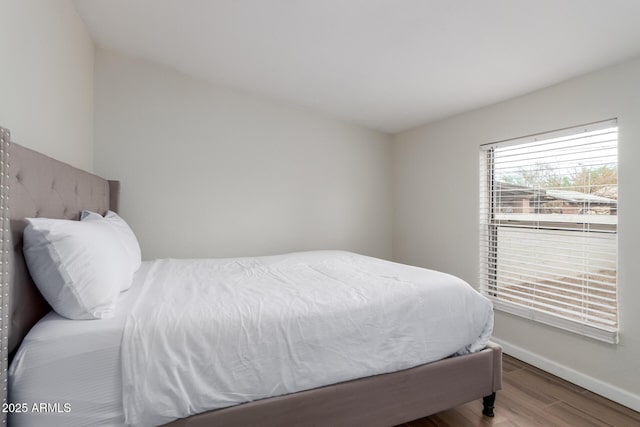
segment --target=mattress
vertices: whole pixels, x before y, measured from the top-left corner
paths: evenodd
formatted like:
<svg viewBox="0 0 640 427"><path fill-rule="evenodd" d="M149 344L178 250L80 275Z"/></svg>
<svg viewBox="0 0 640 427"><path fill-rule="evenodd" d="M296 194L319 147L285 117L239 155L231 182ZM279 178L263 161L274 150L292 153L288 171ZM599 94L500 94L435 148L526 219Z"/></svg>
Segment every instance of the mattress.
<svg viewBox="0 0 640 427"><path fill-rule="evenodd" d="M463 281L451 275L339 251L318 251L266 257L201 260L161 260L143 263L130 290L121 294L114 318L99 320L68 320L51 312L38 322L24 340L9 369L10 402L27 405L27 413L9 413L11 426L156 425L205 411L363 377L405 369L455 354L464 354L484 348L493 330L492 304ZM33 412L33 404L45 413Z"/></svg>
<svg viewBox="0 0 640 427"><path fill-rule="evenodd" d="M14 358L9 369L9 401L21 405L13 409L27 408L26 412L10 412L8 420L11 426L85 426L89 425L120 426L125 423L122 403L121 344L125 322L130 311L137 299L152 262L145 262L136 273L131 288L120 295L114 318L97 320L68 320L51 311L31 329Z"/></svg>

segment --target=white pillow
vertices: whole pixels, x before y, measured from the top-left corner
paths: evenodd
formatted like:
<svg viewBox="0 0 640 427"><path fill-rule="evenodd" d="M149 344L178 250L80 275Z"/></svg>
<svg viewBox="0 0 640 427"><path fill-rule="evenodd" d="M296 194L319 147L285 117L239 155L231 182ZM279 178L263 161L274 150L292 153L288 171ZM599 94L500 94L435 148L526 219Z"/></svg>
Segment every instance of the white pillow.
<svg viewBox="0 0 640 427"><path fill-rule="evenodd" d="M116 237L122 245L127 255L131 270L131 276L141 267L141 250L137 239L134 233L125 220L113 211L108 211L104 218L95 212L85 210L81 214L81 221L103 221L111 227ZM121 290L123 291L129 288L130 284Z"/></svg>
<svg viewBox="0 0 640 427"><path fill-rule="evenodd" d="M126 255L119 240L114 235L112 228L104 222L92 221L85 222L69 220L41 218L26 218L27 225L24 231L24 246L23 250L28 268L36 285L44 297L58 314L71 319L96 319L112 317L116 302L121 289L130 286L132 275Z"/></svg>

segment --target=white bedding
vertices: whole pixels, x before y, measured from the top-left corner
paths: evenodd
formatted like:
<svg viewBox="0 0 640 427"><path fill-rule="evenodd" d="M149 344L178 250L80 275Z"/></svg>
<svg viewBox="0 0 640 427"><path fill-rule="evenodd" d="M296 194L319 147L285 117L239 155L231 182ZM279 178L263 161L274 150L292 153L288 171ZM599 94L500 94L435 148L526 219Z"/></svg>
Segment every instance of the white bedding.
<svg viewBox="0 0 640 427"><path fill-rule="evenodd" d="M122 384L120 355L122 336L126 319L137 298L151 263L144 263L134 277L132 288L121 294L113 318L97 320L70 320L51 312L41 319L26 336L9 369L10 402L27 404L30 410L34 403L58 403L61 413L9 413L10 426L78 426L99 425L117 426L124 425L124 416L122 404ZM70 404L70 412L64 412L64 403Z"/></svg>
<svg viewBox="0 0 640 427"><path fill-rule="evenodd" d="M460 279L443 273L402 265L345 252L321 251L268 257L201 260L156 260L148 273L140 296L126 323L122 344L123 401L126 421L134 425L157 425L197 413L266 397L289 393L362 377L404 369L454 354L476 351L484 347L492 332L493 312L491 303Z"/></svg>

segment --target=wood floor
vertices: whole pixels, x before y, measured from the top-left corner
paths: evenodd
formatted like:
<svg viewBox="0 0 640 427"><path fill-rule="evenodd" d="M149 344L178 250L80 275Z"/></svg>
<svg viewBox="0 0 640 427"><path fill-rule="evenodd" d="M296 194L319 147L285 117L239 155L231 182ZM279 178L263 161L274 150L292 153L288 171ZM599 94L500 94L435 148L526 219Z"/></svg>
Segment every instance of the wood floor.
<svg viewBox="0 0 640 427"><path fill-rule="evenodd" d="M509 356L503 355L503 389L497 395L494 418L483 417L481 413L482 405L480 400L409 423L401 425L401 427L481 427L487 426L502 427L527 427L531 426L542 427L589 427L593 426L636 427L640 426L640 413L631 410Z"/></svg>

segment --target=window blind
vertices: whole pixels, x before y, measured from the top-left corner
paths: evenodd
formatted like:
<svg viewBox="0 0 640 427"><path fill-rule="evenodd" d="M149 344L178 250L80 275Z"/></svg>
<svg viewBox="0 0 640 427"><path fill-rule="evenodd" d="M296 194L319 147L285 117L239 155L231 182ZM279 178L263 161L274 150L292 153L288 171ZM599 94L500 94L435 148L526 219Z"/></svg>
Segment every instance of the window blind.
<svg viewBox="0 0 640 427"><path fill-rule="evenodd" d="M618 318L617 305L617 229L618 207L617 150L618 132L616 119L481 146L480 167L480 290L493 300L495 309L501 310L608 342L617 343Z"/></svg>

